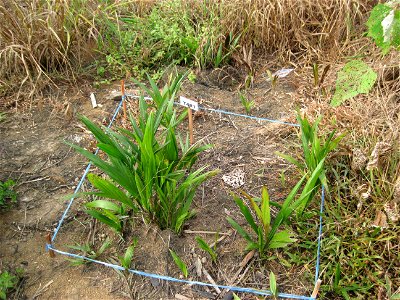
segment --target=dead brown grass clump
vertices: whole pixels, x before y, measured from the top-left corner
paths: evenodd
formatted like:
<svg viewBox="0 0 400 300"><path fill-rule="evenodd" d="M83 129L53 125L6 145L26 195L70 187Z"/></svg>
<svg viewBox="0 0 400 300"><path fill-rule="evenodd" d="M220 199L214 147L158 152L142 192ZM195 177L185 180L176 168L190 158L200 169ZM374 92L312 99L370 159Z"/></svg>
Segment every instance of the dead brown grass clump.
<svg viewBox="0 0 400 300"><path fill-rule="evenodd" d="M0 72L0 94L18 91L18 88L29 87L31 96L35 94L38 83L51 81L51 74L58 72L70 79L74 79L74 70L81 66L84 61L93 54L93 48L97 35L94 19L96 12L95 1L87 1L83 7L78 1L65 0L61 1L28 1L6 0L0 6L0 16L2 23L0 30L0 61L2 65Z"/></svg>
<svg viewBox="0 0 400 300"><path fill-rule="evenodd" d="M311 55L318 57L338 53L342 46L352 38L354 33L354 27L362 23L375 1L321 0L317 1L309 0L286 0L274 1L257 0L253 1L227 1L223 2L222 18L224 27L231 28L238 32L243 32L243 42L251 43L269 53L276 52L283 58L288 58Z"/></svg>

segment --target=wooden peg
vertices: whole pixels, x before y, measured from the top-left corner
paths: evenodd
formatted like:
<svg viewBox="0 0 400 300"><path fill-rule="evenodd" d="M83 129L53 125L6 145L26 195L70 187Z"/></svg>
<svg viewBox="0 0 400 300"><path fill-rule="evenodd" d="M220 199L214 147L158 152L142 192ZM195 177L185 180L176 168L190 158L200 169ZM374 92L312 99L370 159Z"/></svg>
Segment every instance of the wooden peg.
<svg viewBox="0 0 400 300"><path fill-rule="evenodd" d="M192 146L194 142L193 129L193 118L192 109L188 108L188 113L189 129L189 135L190 143Z"/></svg>
<svg viewBox="0 0 400 300"><path fill-rule="evenodd" d="M320 288L321 282L322 284L322 280L318 279L316 283L313 291L311 297L316 298L317 298L318 293Z"/></svg>
<svg viewBox="0 0 400 300"><path fill-rule="evenodd" d="M124 80L121 80L121 93L123 104L123 109L124 119L126 122L127 118L127 112L125 96L125 87Z"/></svg>
<svg viewBox="0 0 400 300"><path fill-rule="evenodd" d="M51 245L52 243L51 239L51 235L49 232L46 237L46 241L48 245ZM49 250L49 254L51 258L54 258L55 256L55 254L53 250L51 249L47 249Z"/></svg>

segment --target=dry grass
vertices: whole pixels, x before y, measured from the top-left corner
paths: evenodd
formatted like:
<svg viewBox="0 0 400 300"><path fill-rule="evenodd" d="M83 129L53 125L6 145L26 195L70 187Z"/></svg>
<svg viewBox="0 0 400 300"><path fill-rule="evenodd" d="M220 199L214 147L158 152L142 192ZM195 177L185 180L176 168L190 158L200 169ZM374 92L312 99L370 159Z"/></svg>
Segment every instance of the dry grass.
<svg viewBox="0 0 400 300"><path fill-rule="evenodd" d="M265 0L257 0L253 1L227 1L223 2L222 18L224 27L231 28L239 32L244 32L243 43L250 43L268 53L276 52L280 56L286 59L295 57L311 55L318 58L335 54L353 37L355 27L361 23L372 6L371 1L326 0L321 1L305 0L283 0L279 1Z"/></svg>
<svg viewBox="0 0 400 300"><path fill-rule="evenodd" d="M59 73L70 79L74 79L74 71L81 66L83 62L93 54L93 48L97 35L94 19L96 12L93 3L89 3L84 7L79 6L79 2L66 0L60 1L28 1L6 0L0 6L0 16L3 24L0 28L0 59L2 66L0 73L1 80L0 89L0 94L15 92L24 87L29 87L30 91L29 96L35 95L39 83L51 81L52 74Z"/></svg>
<svg viewBox="0 0 400 300"><path fill-rule="evenodd" d="M93 0L80 1L74 0L53 1L49 0L24 1L16 0L4 0L0 6L0 16L3 24L0 28L0 61L2 65L0 72L0 95L11 95L25 87L29 89L29 96L34 95L39 89L37 84L50 81L57 74L62 74L63 78L72 79L83 64L92 61L96 51L98 38L105 34L105 20L115 22L123 12L139 16L148 14L156 1L132 0L119 1L109 4L101 4ZM354 1L340 0L293 0L217 1L213 0L204 5L199 1L187 1L184 13L192 16L195 27L199 17L212 14L220 20L220 31L222 35L232 32L241 34L241 45L251 45L265 53L276 53L276 57L287 59L303 57L323 58L332 54L337 55L340 51L352 38L353 30L365 17L366 13L371 7L371 1L363 0Z"/></svg>

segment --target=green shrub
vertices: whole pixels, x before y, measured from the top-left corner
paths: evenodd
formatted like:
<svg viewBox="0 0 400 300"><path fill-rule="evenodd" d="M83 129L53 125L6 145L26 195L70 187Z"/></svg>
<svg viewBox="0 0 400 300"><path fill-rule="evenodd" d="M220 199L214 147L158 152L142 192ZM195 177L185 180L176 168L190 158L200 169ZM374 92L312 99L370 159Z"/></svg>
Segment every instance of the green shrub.
<svg viewBox="0 0 400 300"><path fill-rule="evenodd" d="M17 200L17 193L13 190L13 186L16 185L14 181L10 179L4 182L0 181L0 208L5 208L9 206L11 201L11 203L15 203Z"/></svg>
<svg viewBox="0 0 400 300"><path fill-rule="evenodd" d="M0 273L0 299L4 300L7 299L7 292L15 288L19 280L17 276L11 275L9 272L5 271Z"/></svg>
<svg viewBox="0 0 400 300"><path fill-rule="evenodd" d="M112 74L125 76L131 74L140 77L151 71L156 78L160 75L156 70L172 64L177 65L196 66L200 68L219 67L229 62L231 56L238 46L240 35L234 35L228 32L223 32L217 12L219 7L215 4L206 7L206 3L191 4L178 0L156 3L147 15L141 16L129 13L118 18L104 17L102 31L102 39L99 38L98 49L104 55L107 68ZM105 66L99 66L98 73L105 75Z"/></svg>

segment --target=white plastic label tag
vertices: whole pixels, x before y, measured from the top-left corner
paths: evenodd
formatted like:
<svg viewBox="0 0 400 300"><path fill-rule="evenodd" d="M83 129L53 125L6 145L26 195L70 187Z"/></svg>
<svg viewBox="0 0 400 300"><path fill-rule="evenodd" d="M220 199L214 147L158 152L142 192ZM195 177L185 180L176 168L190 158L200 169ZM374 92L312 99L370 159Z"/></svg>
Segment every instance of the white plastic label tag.
<svg viewBox="0 0 400 300"><path fill-rule="evenodd" d="M180 96L180 105L187 107L198 112L199 108L198 102L194 101L182 96Z"/></svg>

